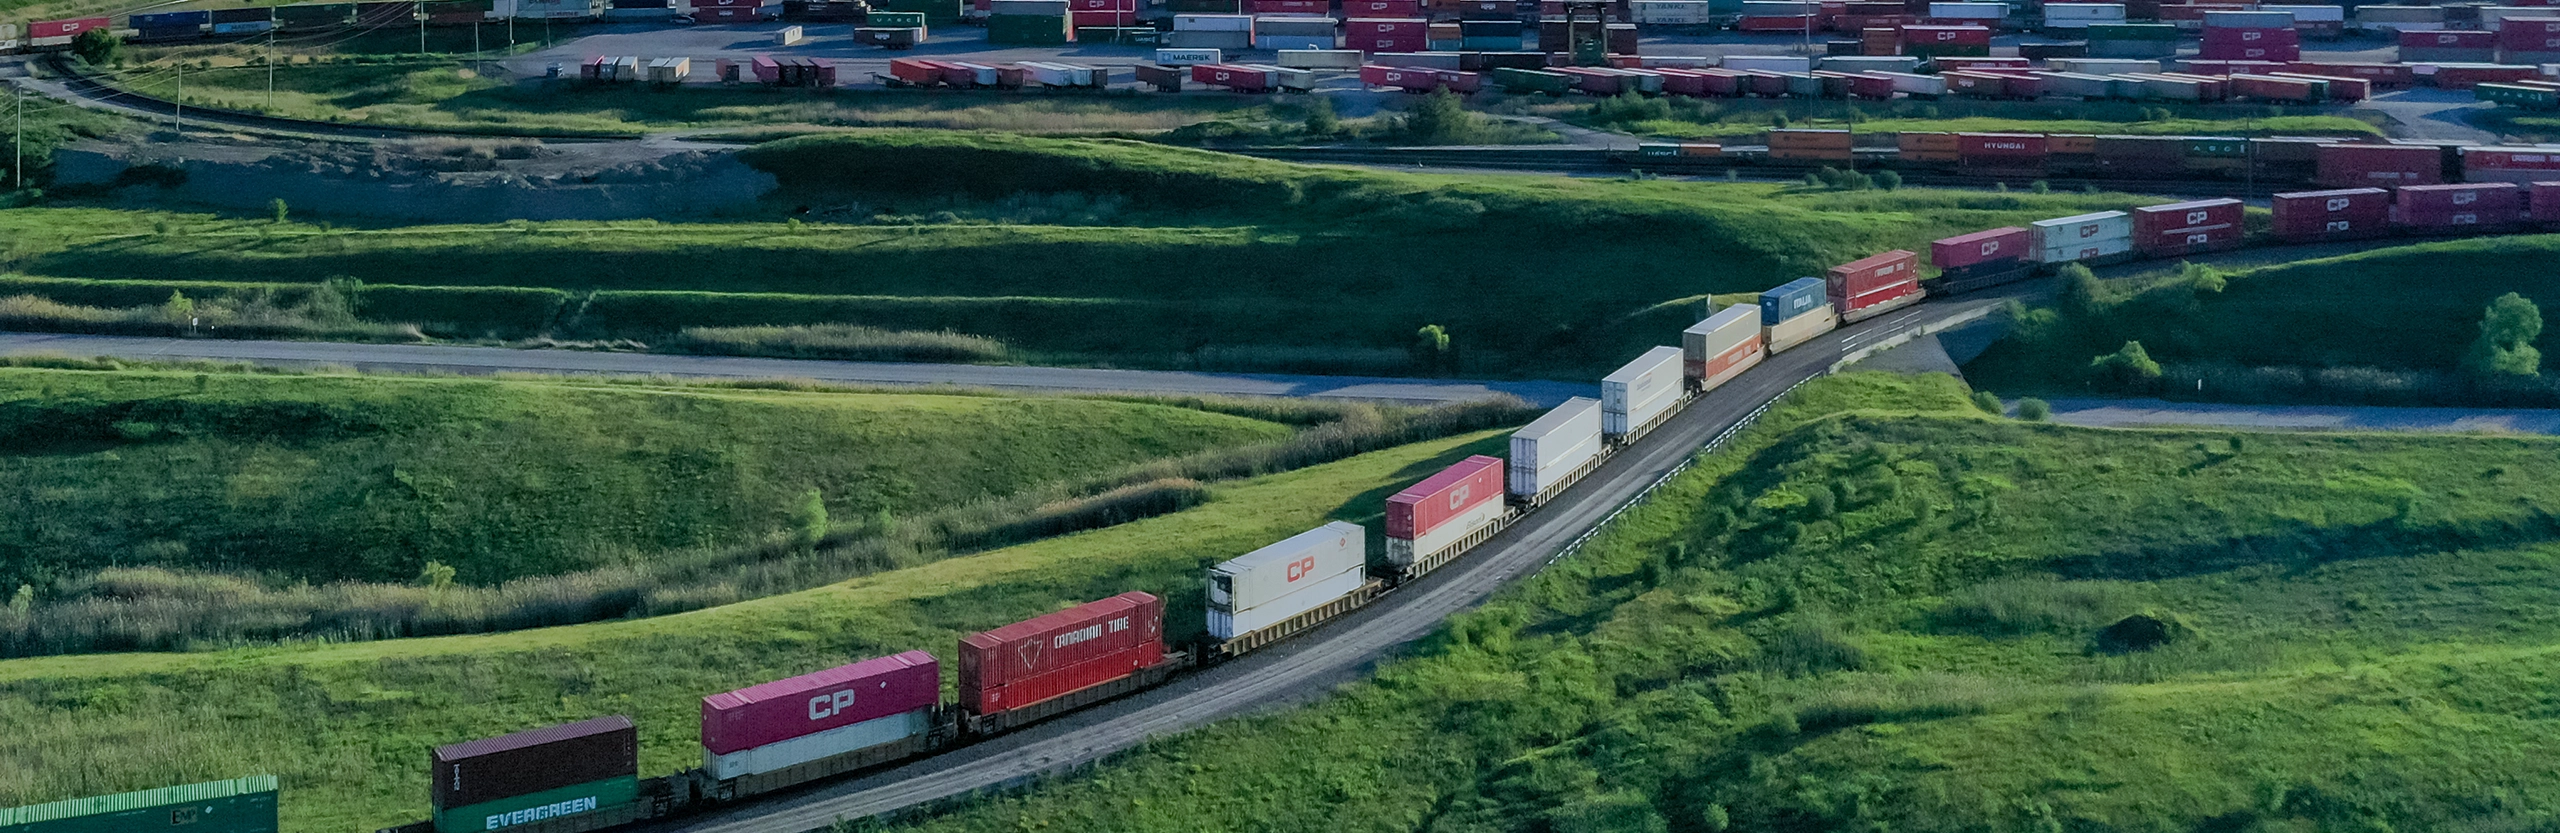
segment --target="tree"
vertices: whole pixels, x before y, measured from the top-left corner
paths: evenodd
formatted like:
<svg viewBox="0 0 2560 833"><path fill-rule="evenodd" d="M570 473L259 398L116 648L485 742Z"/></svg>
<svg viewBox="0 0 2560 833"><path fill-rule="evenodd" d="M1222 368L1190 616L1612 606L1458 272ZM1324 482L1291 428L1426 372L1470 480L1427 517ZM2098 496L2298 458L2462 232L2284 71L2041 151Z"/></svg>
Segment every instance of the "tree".
<svg viewBox="0 0 2560 833"><path fill-rule="evenodd" d="M429 560L422 566L417 579L418 583L432 591L440 592L450 587L456 578L457 570L453 567L434 560Z"/></svg>
<svg viewBox="0 0 2560 833"><path fill-rule="evenodd" d="M1406 114L1401 123L1408 140L1421 144L1454 144L1474 140L1479 132L1475 117L1465 111L1458 97L1443 86L1425 96Z"/></svg>
<svg viewBox="0 0 2560 833"><path fill-rule="evenodd" d="M2035 398L2023 398L2017 401L2018 418L2025 421L2036 422L2042 422L2048 420L2051 415L2051 409L2049 404L2043 400Z"/></svg>
<svg viewBox="0 0 2560 833"><path fill-rule="evenodd" d="M2464 361L2464 367L2476 377L2485 380L2499 380L2538 377L2539 351L2533 346L2544 326L2537 305L2517 293L2510 292L2492 301L2485 310L2478 339L2473 343Z"/></svg>
<svg viewBox="0 0 2560 833"><path fill-rule="evenodd" d="M79 34L72 43L72 50L75 56L84 62L93 66L103 66L113 63L120 55L122 40L105 29L90 29Z"/></svg>
<svg viewBox="0 0 2560 833"><path fill-rule="evenodd" d="M185 324L194 316L196 304L179 291L173 290L172 295L164 304L162 311L164 319L173 324Z"/></svg>
<svg viewBox="0 0 2560 833"><path fill-rule="evenodd" d="M829 520L822 493L819 489L811 488L805 492L790 514L790 523L794 545L805 551L813 549L829 532Z"/></svg>
<svg viewBox="0 0 2560 833"><path fill-rule="evenodd" d="M1321 137L1333 137L1342 131L1343 125L1330 102L1330 97L1313 97L1309 105L1308 113L1304 121L1304 129L1310 136Z"/></svg>
<svg viewBox="0 0 2560 833"><path fill-rule="evenodd" d="M286 201L280 197L270 199L270 205L274 223L281 225L288 221L289 207Z"/></svg>
<svg viewBox="0 0 2560 833"><path fill-rule="evenodd" d="M1872 175L1876 187L1886 191L1896 191L1903 183L1903 178L1898 172L1890 170L1879 171Z"/></svg>
<svg viewBox="0 0 2560 833"><path fill-rule="evenodd" d="M2092 367L2121 388L2132 389L2150 384L2162 376L2161 366L2149 356L2139 341L2127 341L2117 352L2094 358L2091 363Z"/></svg>
<svg viewBox="0 0 2560 833"><path fill-rule="evenodd" d="M31 610L36 594L35 588L30 584L22 584L17 589L8 604L8 608L15 613L24 614Z"/></svg>
<svg viewBox="0 0 2560 833"><path fill-rule="evenodd" d="M2078 318L2087 318L2095 315L2101 308L2099 283L2091 270L2083 264L2071 263L2060 268L2057 273L2062 282L2059 305L2065 314Z"/></svg>
<svg viewBox="0 0 2560 833"><path fill-rule="evenodd" d="M1451 339L1445 328L1436 324L1422 326L1417 332L1413 348L1415 364L1427 374L1435 374L1447 368L1451 349Z"/></svg>

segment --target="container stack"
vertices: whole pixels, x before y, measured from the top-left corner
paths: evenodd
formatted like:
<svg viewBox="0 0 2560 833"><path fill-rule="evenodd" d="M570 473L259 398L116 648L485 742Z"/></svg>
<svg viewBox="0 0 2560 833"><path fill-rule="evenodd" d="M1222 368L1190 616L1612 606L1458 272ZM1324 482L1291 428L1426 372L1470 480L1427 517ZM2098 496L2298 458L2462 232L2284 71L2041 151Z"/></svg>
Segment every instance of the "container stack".
<svg viewBox="0 0 2560 833"><path fill-rule="evenodd" d="M925 41L928 33L926 16L919 12L897 12L873 11L868 13L864 25L854 30L854 39L858 43L892 49L907 49Z"/></svg>
<svg viewBox="0 0 2560 833"><path fill-rule="evenodd" d="M1820 28L1818 20L1822 9L1819 2L1797 2L1793 0L1750 0L1741 4L1740 15L1735 21L1737 31L1773 33L1808 33Z"/></svg>
<svg viewBox="0 0 2560 833"><path fill-rule="evenodd" d="M1078 32L1078 42L1093 40L1105 42L1118 42L1126 39L1115 30L1139 26L1137 0L1069 0L1070 27ZM1105 37L1090 39L1083 37L1083 30L1104 29L1114 30Z"/></svg>
<svg viewBox="0 0 2560 833"><path fill-rule="evenodd" d="M1277 625L1352 593L1367 581L1366 529L1358 525L1335 521L1219 564L1208 571L1208 632L1215 638L1227 640Z"/></svg>
<svg viewBox="0 0 2560 833"><path fill-rule="evenodd" d="M1261 15L1254 19L1254 47L1263 50L1335 50L1338 46L1337 22L1330 17L1280 16Z"/></svg>
<svg viewBox="0 0 2560 833"><path fill-rule="evenodd" d="M1774 161L1803 161L1848 162L1853 159L1853 137L1849 130L1776 129L1767 132L1768 158Z"/></svg>
<svg viewBox="0 0 2560 833"><path fill-rule="evenodd" d="M1921 292L1916 253L1904 250L1893 250L1830 268L1825 277L1825 297L1846 321L1857 321L1917 303L1926 296Z"/></svg>
<svg viewBox="0 0 2560 833"><path fill-rule="evenodd" d="M638 741L636 727L627 717L612 716L439 747L431 755L433 825L437 833L460 833L580 817L596 819L586 830L636 819Z"/></svg>
<svg viewBox="0 0 2560 833"><path fill-rule="evenodd" d="M940 698L939 662L928 652L910 651L702 698L699 731L706 775L719 782L820 765L825 771L805 774L821 777L847 771L864 761L839 756L916 741L930 733Z"/></svg>
<svg viewBox="0 0 2560 833"><path fill-rule="evenodd" d="M138 42L172 40L191 40L200 36L212 22L209 11L191 11L130 15L129 24L137 31L133 39Z"/></svg>
<svg viewBox="0 0 2560 833"><path fill-rule="evenodd" d="M2036 262L2047 264L2101 261L2130 252L2134 225L2130 215L2122 211L2107 211L2032 222L2030 226L2030 249Z"/></svg>
<svg viewBox="0 0 2560 833"><path fill-rule="evenodd" d="M2192 201L2136 208L2133 212L2133 248L2146 257L2169 257L2235 248L2241 243L2244 231L2242 202L2228 198Z"/></svg>
<svg viewBox="0 0 2560 833"><path fill-rule="evenodd" d="M2357 188L2308 192L2279 193L2272 196L2273 232L2279 239L2294 243L2355 239L2380 235L2387 230L2391 206L2391 192L2380 188Z"/></svg>
<svg viewBox="0 0 2560 833"><path fill-rule="evenodd" d="M2499 61L2510 65L2560 63L2560 10L2542 10L2543 16L2502 18L2497 29Z"/></svg>
<svg viewBox="0 0 2560 833"><path fill-rule="evenodd" d="M2397 191L2393 208L2394 221L2417 232L2468 232L2512 226L2523 218L2522 186L2507 182L2406 186Z"/></svg>
<svg viewBox="0 0 2560 833"><path fill-rule="evenodd" d="M2300 36L2291 13L2279 11L2205 11L2201 57L2207 60L2239 60L2290 61L2300 60Z"/></svg>
<svg viewBox="0 0 2560 833"><path fill-rule="evenodd" d="M2179 32L2174 26L2162 24L2093 24L2086 29L2088 58L2153 59L2172 57L2178 54Z"/></svg>
<svg viewBox="0 0 2560 833"><path fill-rule="evenodd" d="M1429 568L1436 557L1473 538L1503 518L1507 508L1504 499L1504 460L1476 454L1388 498L1385 504L1385 562L1400 569Z"/></svg>
<svg viewBox="0 0 2560 833"><path fill-rule="evenodd" d="M2401 31L2398 36L2398 60L2403 63L2488 63L2496 60L2498 33L2477 31L2413 31Z"/></svg>
<svg viewBox="0 0 2560 833"><path fill-rule="evenodd" d="M2031 177L2044 175L2048 151L2047 138L2042 134L2006 133L1963 133L1955 135L1959 169L1969 174L1987 176L2016 176Z"/></svg>
<svg viewBox="0 0 2560 833"><path fill-rule="evenodd" d="M2335 38L2344 35L2346 7L2338 5L2259 5L2256 10L2268 12L2285 12L2293 15L2295 28L2302 37L2326 39Z"/></svg>
<svg viewBox="0 0 2560 833"><path fill-rule="evenodd" d="M1645 26L1702 28L1711 27L1721 15L1712 0L1630 0L1632 22Z"/></svg>
<svg viewBox="0 0 2560 833"><path fill-rule="evenodd" d="M2462 167L2465 179L2472 182L2501 182L2528 185L2539 182L2560 182L2560 149L2544 147L2472 147L2462 149Z"/></svg>
<svg viewBox="0 0 2560 833"><path fill-rule="evenodd" d="M1470 51L1512 52L1521 50L1524 44L1523 27L1517 16L1484 19L1462 20L1458 25L1460 32L1460 49Z"/></svg>
<svg viewBox="0 0 2560 833"><path fill-rule="evenodd" d="M1508 491L1533 506L1585 475L1602 451L1602 406L1598 400L1574 396L1511 436L1507 472Z"/></svg>
<svg viewBox="0 0 2560 833"><path fill-rule="evenodd" d="M2355 11L2356 28L2379 32L2421 32L2446 29L2446 8L2437 6L2411 6L2383 5L2358 7Z"/></svg>
<svg viewBox="0 0 2560 833"><path fill-rule="evenodd" d="M1251 16L1220 14L1180 14L1174 16L1172 30L1165 35L1165 45L1172 48L1213 49L1232 51L1244 51L1254 48L1254 20Z"/></svg>
<svg viewBox="0 0 2560 833"><path fill-rule="evenodd" d="M961 19L963 0L883 0L882 8L888 11L925 13L928 25L947 25L956 23ZM706 0L693 0L698 6ZM780 6L776 5L777 13Z"/></svg>
<svg viewBox="0 0 2560 833"><path fill-rule="evenodd" d="M1932 243L1931 262L1941 271L1929 291L1958 293L2019 280L2032 274L2032 236L2029 229L2018 227L2003 227L1942 239Z"/></svg>
<svg viewBox="0 0 2560 833"><path fill-rule="evenodd" d="M1990 52L1992 29L1981 26L1960 26L1928 25L1903 27L1903 54L1925 57L1987 57Z"/></svg>
<svg viewBox="0 0 2560 833"><path fill-rule="evenodd" d="M1764 292L1759 299L1763 337L1772 353L1789 349L1837 328L1839 321L1838 312L1829 301L1827 280L1815 277L1803 277Z"/></svg>
<svg viewBox="0 0 2560 833"><path fill-rule="evenodd" d="M1427 51L1428 45L1428 20L1418 18L1352 18L1344 21L1343 47L1367 53L1402 53Z"/></svg>
<svg viewBox="0 0 2560 833"><path fill-rule="evenodd" d="M1684 373L1693 389L1701 392L1711 390L1760 362L1766 355L1760 332L1761 311L1755 306L1741 305L1716 312L1683 332Z"/></svg>
<svg viewBox="0 0 2560 833"><path fill-rule="evenodd" d="M2055 3L2044 6L2044 28L2064 35L2081 35L2092 26L2127 23L2128 17L2127 7L2122 4L2104 3Z"/></svg>
<svg viewBox="0 0 2560 833"><path fill-rule="evenodd" d="M1679 403L1684 392L1683 355L1681 348L1663 346L1653 348L1607 376L1602 381L1603 435L1625 442L1642 435Z"/></svg>

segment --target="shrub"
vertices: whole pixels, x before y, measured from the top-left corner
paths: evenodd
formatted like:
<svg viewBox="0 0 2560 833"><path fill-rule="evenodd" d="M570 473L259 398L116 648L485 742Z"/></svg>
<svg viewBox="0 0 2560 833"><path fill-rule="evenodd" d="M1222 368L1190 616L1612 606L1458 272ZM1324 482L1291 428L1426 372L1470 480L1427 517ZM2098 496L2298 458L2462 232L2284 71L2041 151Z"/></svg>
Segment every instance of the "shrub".
<svg viewBox="0 0 2560 833"><path fill-rule="evenodd" d="M2163 370L2138 341L2127 341L2117 352L2093 358L2089 366L2105 380L2122 390L2140 390L2149 388L2163 376Z"/></svg>
<svg viewBox="0 0 2560 833"><path fill-rule="evenodd" d="M892 331L848 324L819 324L789 326L687 327L661 346L690 352L858 360L956 362L999 362L1006 357L1005 345L991 338L950 332Z"/></svg>
<svg viewBox="0 0 2560 833"><path fill-rule="evenodd" d="M2487 380L2538 377L2539 352L2532 344L2538 338L2543 326L2538 306L2516 292L2508 292L2490 303L2479 326L2480 335L2464 358L2464 368L2475 376Z"/></svg>
<svg viewBox="0 0 2560 833"><path fill-rule="evenodd" d="M2048 420L2051 415L2050 404L2039 398L2023 398L2016 401L2018 419L2031 422L2042 422Z"/></svg>
<svg viewBox="0 0 2560 833"><path fill-rule="evenodd" d="M2106 581L2059 581L2048 579L2009 579L1976 584L1954 593L1932 617L1938 627L1993 636L2002 636L2044 632L2081 633L2125 615L2134 605L2126 586Z"/></svg>
<svg viewBox="0 0 2560 833"><path fill-rule="evenodd" d="M1972 394L1970 401L1978 409L1985 413L1995 415L2006 415L2006 406L1997 395L1989 391L1977 391Z"/></svg>

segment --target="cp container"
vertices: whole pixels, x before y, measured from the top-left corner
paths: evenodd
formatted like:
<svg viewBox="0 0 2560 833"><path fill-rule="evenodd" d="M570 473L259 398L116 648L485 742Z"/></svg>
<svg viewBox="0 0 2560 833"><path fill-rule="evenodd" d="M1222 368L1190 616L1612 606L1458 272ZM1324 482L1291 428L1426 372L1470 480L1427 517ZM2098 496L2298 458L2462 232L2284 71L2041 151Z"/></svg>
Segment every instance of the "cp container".
<svg viewBox="0 0 2560 833"><path fill-rule="evenodd" d="M1711 390L1761 361L1767 355L1760 331L1760 310L1755 306L1738 305L1721 310L1683 331L1684 374L1690 381L1692 389L1701 392Z"/></svg>
<svg viewBox="0 0 2560 833"><path fill-rule="evenodd" d="M2497 182L2404 187L2397 191L2393 212L2397 222L2414 229L2438 229L2475 226L2495 227L2509 225L2521 219L2522 189L2514 183Z"/></svg>
<svg viewBox="0 0 2560 833"><path fill-rule="evenodd" d="M1622 436L1640 432L1678 403L1684 390L1681 348L1663 346L1653 348L1602 379L1603 433L1609 436Z"/></svg>
<svg viewBox="0 0 2560 833"><path fill-rule="evenodd" d="M2129 239L2133 232L2132 217L2124 211L2106 211L2031 222L2031 247L2042 250L2081 245L2104 241Z"/></svg>
<svg viewBox="0 0 2560 833"><path fill-rule="evenodd" d="M1162 661L1163 603L1158 597L1141 592L1131 592L964 637L958 645L960 707L978 715L987 715L1022 707L1124 677Z"/></svg>
<svg viewBox="0 0 2560 833"><path fill-rule="evenodd" d="M1217 639L1230 639L1275 625L1357 591L1366 583L1366 530L1358 525L1335 521L1219 564L1208 571L1207 606L1208 632Z"/></svg>
<svg viewBox="0 0 2560 833"><path fill-rule="evenodd" d="M2004 268L2024 260L2032 247L2032 236L2029 229L2018 227L2003 227L1938 240L1932 243L1931 262L1943 272L1951 273L1991 266Z"/></svg>
<svg viewBox="0 0 2560 833"><path fill-rule="evenodd" d="M1894 250L1832 267L1825 277L1825 297L1846 321L1855 321L1915 302L1920 296L1916 253L1904 250Z"/></svg>
<svg viewBox="0 0 2560 833"><path fill-rule="evenodd" d="M2278 238L2293 242L2356 238L2379 234L2387 231L2392 193L2378 187L2307 192L2280 193L2272 196L2273 231Z"/></svg>
<svg viewBox="0 0 2560 833"><path fill-rule="evenodd" d="M440 747L432 750L430 764L434 826L439 833L457 833L513 827L573 816L627 812L637 794L637 729L627 716L610 716Z"/></svg>
<svg viewBox="0 0 2560 833"><path fill-rule="evenodd" d="M2335 144L2320 146L2316 158L2316 180L2319 184L2341 187L2432 185L2443 183L2443 164L2441 152L2433 147L2373 144Z"/></svg>
<svg viewBox="0 0 2560 833"><path fill-rule="evenodd" d="M177 828L189 833L275 833L278 828L277 795L278 784L276 776L262 775L0 809L0 830L9 833L126 833Z"/></svg>
<svg viewBox="0 0 2560 833"><path fill-rule="evenodd" d="M863 748L903 739L924 731L940 696L940 665L930 653L911 651L705 697L701 703L700 736L708 772L721 780L776 770Z"/></svg>
<svg viewBox="0 0 2560 833"><path fill-rule="evenodd" d="M90 30L104 30L110 28L110 19L106 17L88 17L73 19L38 21L28 25L28 37L33 38L69 38ZM270 9L259 9L258 13L262 19L270 13Z"/></svg>
<svg viewBox="0 0 2560 833"><path fill-rule="evenodd" d="M2145 256L2165 256L2216 250L2239 245L2243 234L2243 206L2237 199L2211 199L2134 208L2134 249Z"/></svg>
<svg viewBox="0 0 2560 833"><path fill-rule="evenodd" d="M1409 566L1460 541L1500 519L1507 509L1504 499L1504 460L1476 454L1388 498L1385 518L1386 562L1400 567Z"/></svg>
<svg viewBox="0 0 2560 833"><path fill-rule="evenodd" d="M1602 448L1602 409L1599 400L1575 396L1512 435L1506 483L1510 494L1534 503L1548 491L1573 479L1584 466L1597 458Z"/></svg>

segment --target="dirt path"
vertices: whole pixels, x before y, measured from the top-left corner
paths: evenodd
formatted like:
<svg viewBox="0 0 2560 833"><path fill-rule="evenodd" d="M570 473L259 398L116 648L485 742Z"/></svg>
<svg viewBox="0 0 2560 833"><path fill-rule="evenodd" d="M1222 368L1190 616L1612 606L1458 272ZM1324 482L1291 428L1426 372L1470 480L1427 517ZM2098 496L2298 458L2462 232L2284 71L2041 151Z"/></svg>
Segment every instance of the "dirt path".
<svg viewBox="0 0 2560 833"><path fill-rule="evenodd" d="M2154 399L2069 399L2052 401L2054 422L2089 427L2200 426L2276 431L2410 431L2560 435L2560 410L2337 406L2247 405L2174 402Z"/></svg>

